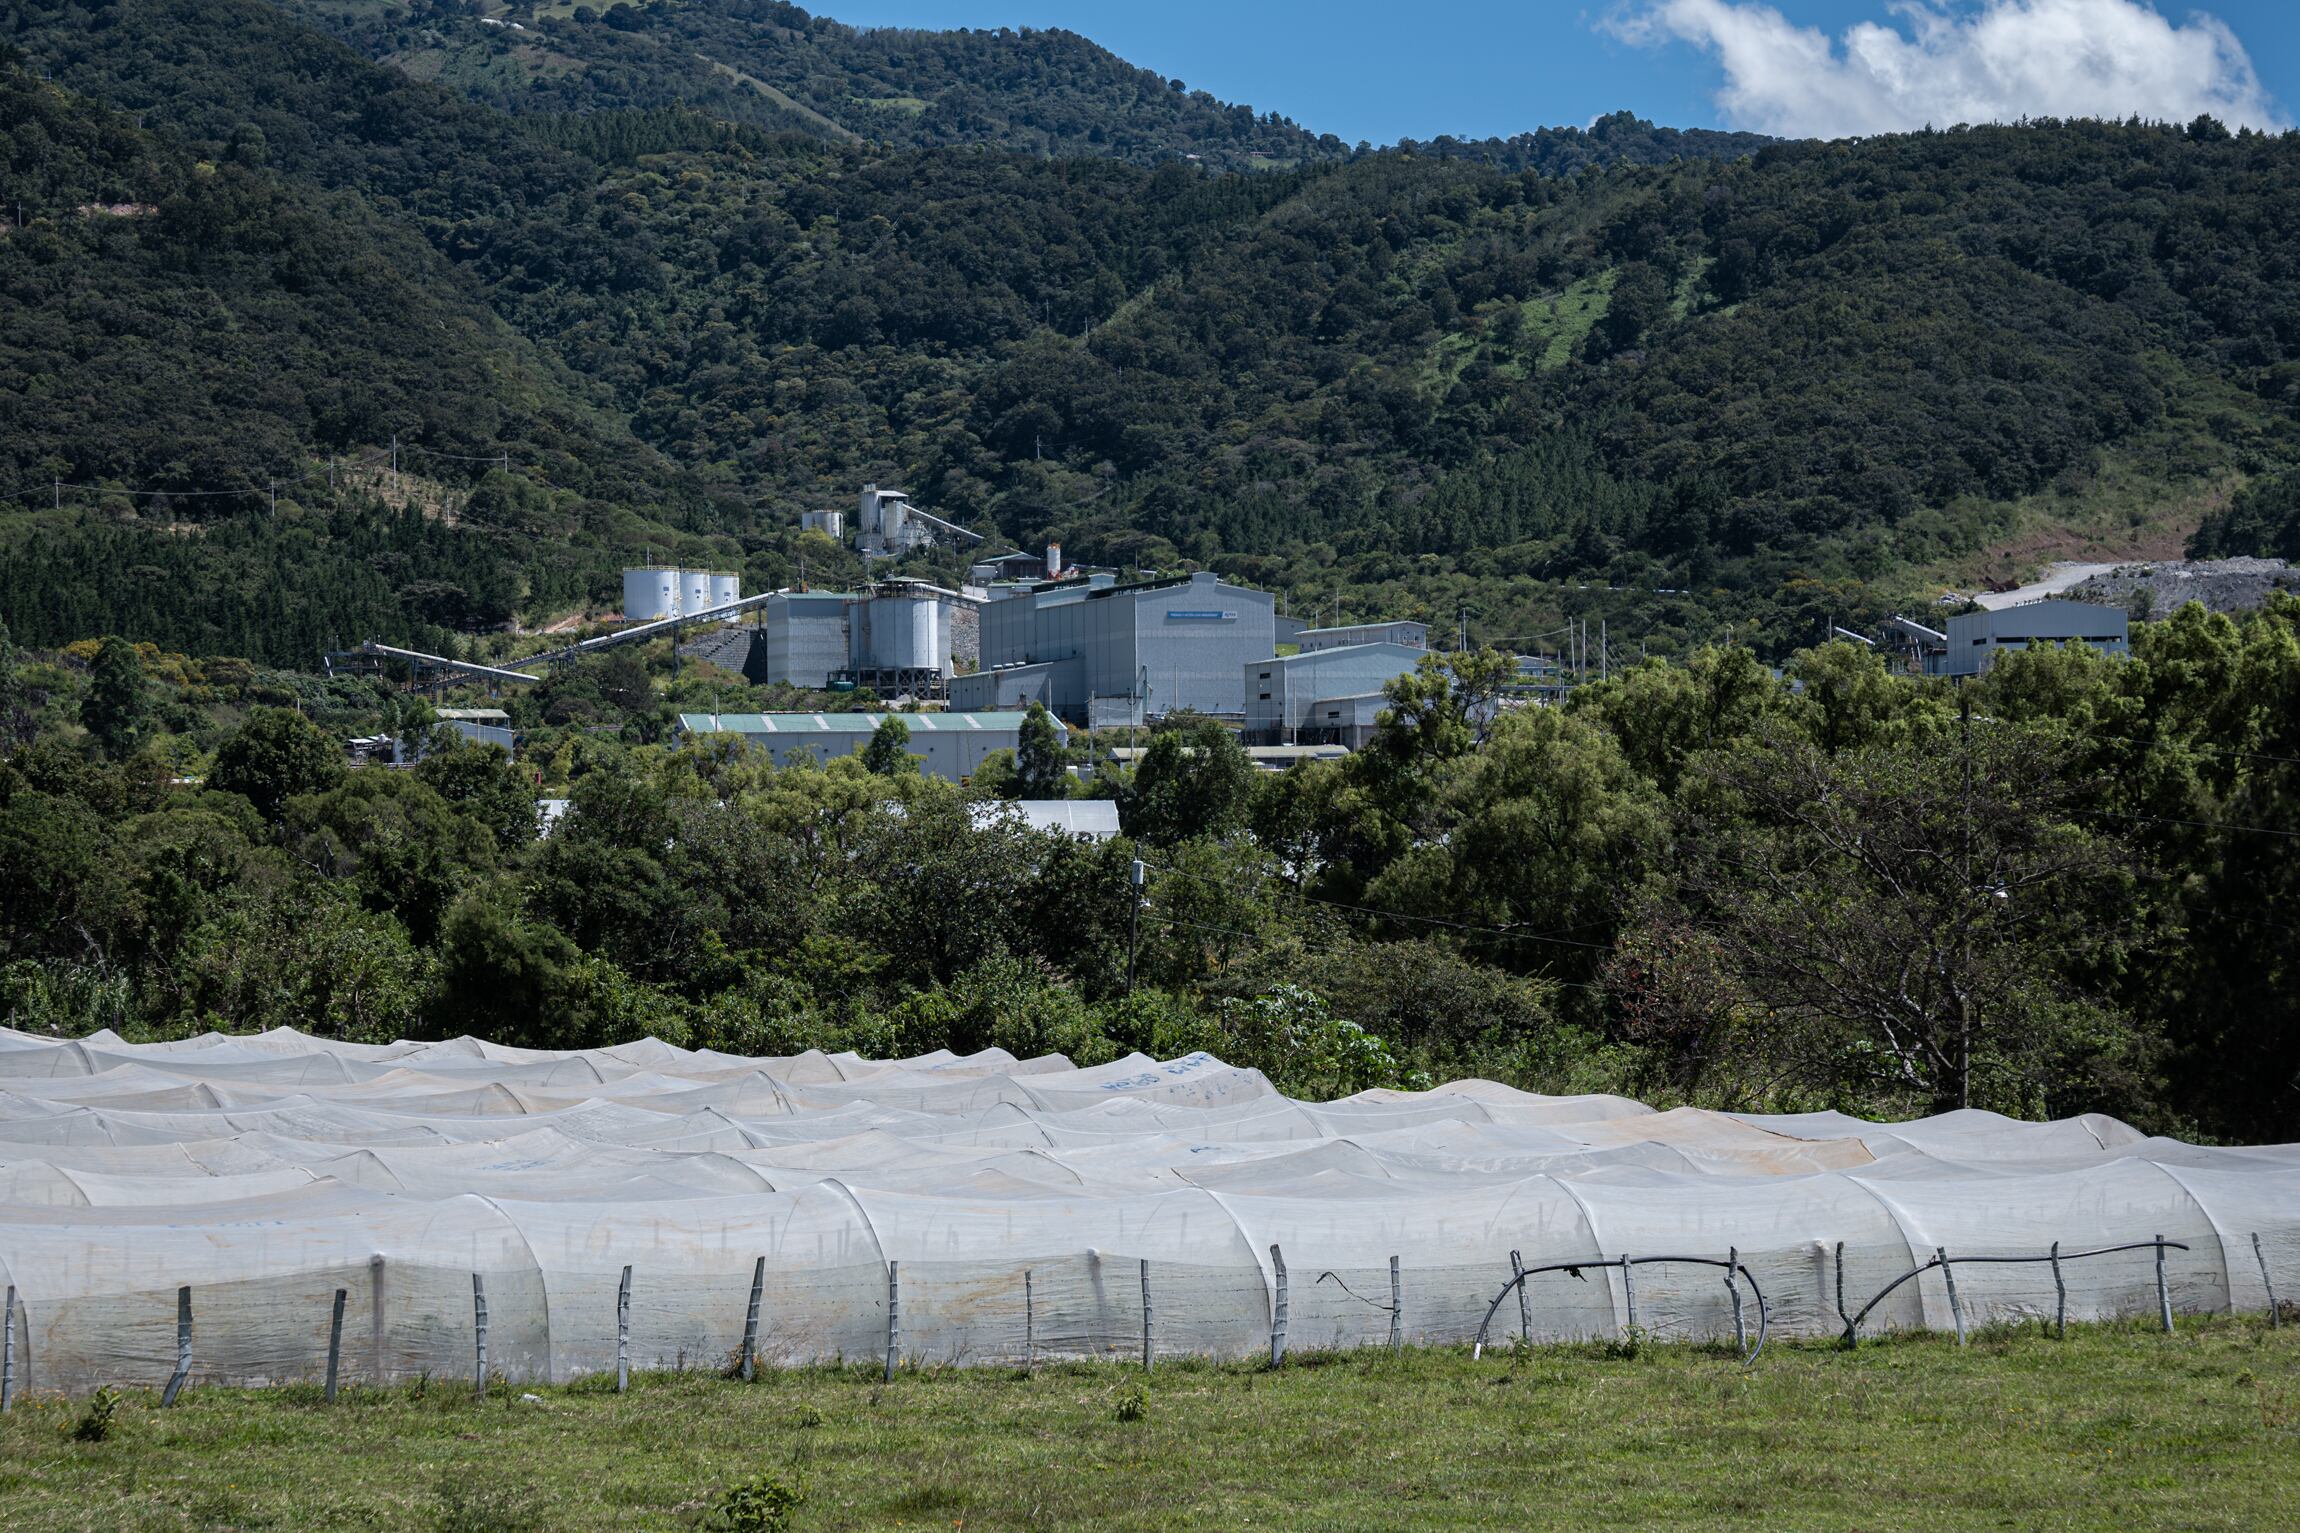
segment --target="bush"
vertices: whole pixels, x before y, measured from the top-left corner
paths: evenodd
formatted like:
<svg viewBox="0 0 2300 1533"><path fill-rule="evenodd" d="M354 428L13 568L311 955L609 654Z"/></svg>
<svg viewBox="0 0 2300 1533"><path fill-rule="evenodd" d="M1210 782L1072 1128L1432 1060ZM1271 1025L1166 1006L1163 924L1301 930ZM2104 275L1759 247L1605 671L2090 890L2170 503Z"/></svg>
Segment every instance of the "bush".
<svg viewBox="0 0 2300 1533"><path fill-rule="evenodd" d="M790 1526L791 1515L805 1500L803 1491L787 1485L771 1471L727 1488L715 1505L703 1526L713 1533L779 1533Z"/></svg>
<svg viewBox="0 0 2300 1533"><path fill-rule="evenodd" d="M118 1393L112 1386L103 1386L96 1391L85 1412L75 1424L72 1434L73 1440L84 1443L100 1443L108 1440L112 1432L114 1415L118 1404Z"/></svg>

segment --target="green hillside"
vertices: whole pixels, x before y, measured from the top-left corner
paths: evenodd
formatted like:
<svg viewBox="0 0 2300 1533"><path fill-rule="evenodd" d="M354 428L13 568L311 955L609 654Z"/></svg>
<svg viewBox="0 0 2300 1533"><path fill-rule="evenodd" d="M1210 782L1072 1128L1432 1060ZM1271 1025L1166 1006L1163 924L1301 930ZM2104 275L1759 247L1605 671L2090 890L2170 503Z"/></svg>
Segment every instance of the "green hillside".
<svg viewBox="0 0 2300 1533"><path fill-rule="evenodd" d="M1112 157L1144 164L1187 159L1221 170L1269 169L1347 156L1351 149L1336 137L1135 67L1085 38L1062 29L857 29L778 0L612 0L595 6L556 4L397 5L385 0L277 0L285 11L332 32L372 59L502 111L523 114L635 110L680 105L717 118L846 143L918 148L984 145L1036 155ZM1740 155L1766 142L1759 135L1659 128L1618 113L1584 128L1545 128L1504 139L1436 141L1437 152L1555 173L1625 158L1652 162L1687 155Z"/></svg>
<svg viewBox="0 0 2300 1533"><path fill-rule="evenodd" d="M443 494L473 493L486 457L522 469L503 554L518 570L573 525L596 557L512 588L521 617L612 598L612 560L687 537L769 579L788 569L795 511L894 478L955 518L1103 563L1214 566L1316 605L1471 621L1480 636L1530 635L1578 612L1669 650L1727 623L1774 653L2049 546L2129 552L2177 544L2239 487L2296 461L2300 140L2168 125L2056 123L1765 148L1751 156L1619 118L1582 133L1355 155L1238 108L1196 116L1192 94L1119 89L1135 72L1067 33L861 33L781 6L655 5L557 17L332 5L314 13L390 68L256 0L24 0L14 43L61 85L144 122L114 179L163 210L201 164L237 198L189 253L170 218L87 220L71 234L124 267L118 288L166 295L162 322L115 304L59 331L55 273L13 287L38 313L10 366L35 378L70 350L151 376L142 393L18 388L8 400L39 433L8 442L18 480L113 474L137 487L254 485L292 463L412 439L437 453ZM666 64L676 37L804 107L766 110L696 90ZM151 403L171 371L211 379L292 352L286 403L273 380ZM1004 113L947 128L938 102L973 90ZM1221 123L1265 171L1228 175L1210 146ZM178 465L160 447L191 440L216 459ZM106 623L103 598L57 622Z"/></svg>

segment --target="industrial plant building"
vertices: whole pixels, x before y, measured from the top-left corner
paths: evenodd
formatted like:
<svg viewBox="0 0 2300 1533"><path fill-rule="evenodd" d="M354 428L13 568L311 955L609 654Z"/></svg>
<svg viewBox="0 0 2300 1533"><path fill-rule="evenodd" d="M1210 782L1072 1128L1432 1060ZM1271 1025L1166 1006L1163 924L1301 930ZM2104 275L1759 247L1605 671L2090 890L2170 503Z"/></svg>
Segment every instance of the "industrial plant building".
<svg viewBox="0 0 2300 1533"><path fill-rule="evenodd" d="M689 737L733 733L770 752L779 766L805 760L821 763L863 750L883 720L898 716L910 731L907 749L929 774L955 782L966 780L995 751L1017 749L1024 713L900 713L681 713L678 728Z"/></svg>
<svg viewBox="0 0 2300 1533"><path fill-rule="evenodd" d="M726 662L754 683L779 683L817 691L845 682L890 696L941 697L960 657L954 633L963 600L958 593L919 581L893 580L860 592L775 592L763 600L746 652Z"/></svg>
<svg viewBox="0 0 2300 1533"><path fill-rule="evenodd" d="M1243 666L1244 740L1254 744L1321 743L1361 744L1384 702L1383 690L1392 679L1413 672L1427 650L1402 643L1375 642L1303 651L1297 655L1256 660Z"/></svg>
<svg viewBox="0 0 2300 1533"><path fill-rule="evenodd" d="M883 489L874 483L864 485L859 495L856 537L858 550L866 557L895 557L928 547L938 542L959 540L981 542L981 535L911 505L907 491L891 488Z"/></svg>
<svg viewBox="0 0 2300 1533"><path fill-rule="evenodd" d="M1410 619L1299 630L1294 640L1301 652L1307 652L1376 644L1402 645L1417 650L1426 650L1428 646L1428 624Z"/></svg>
<svg viewBox="0 0 2300 1533"><path fill-rule="evenodd" d="M504 709L488 707L484 708L440 708L434 711L439 721L466 741L475 744L500 746L507 754L515 751L515 736L508 713Z"/></svg>
<svg viewBox="0 0 2300 1533"><path fill-rule="evenodd" d="M1037 701L1070 722L1116 723L1184 710L1236 717L1245 713L1244 666L1275 653L1274 599L1270 593L1226 584L1207 571L1181 578L1120 585L1105 575L1035 589L981 609L981 671L951 683L954 707L1015 706Z"/></svg>
<svg viewBox="0 0 2300 1533"><path fill-rule="evenodd" d="M2083 644L2104 655L2129 655L2129 625L2126 613L2116 608L2066 599L2048 599L1995 610L1974 611L1949 618L1945 634L1899 618L1890 627L1916 639L1925 675L1953 677L1984 675L2002 653L2044 645Z"/></svg>

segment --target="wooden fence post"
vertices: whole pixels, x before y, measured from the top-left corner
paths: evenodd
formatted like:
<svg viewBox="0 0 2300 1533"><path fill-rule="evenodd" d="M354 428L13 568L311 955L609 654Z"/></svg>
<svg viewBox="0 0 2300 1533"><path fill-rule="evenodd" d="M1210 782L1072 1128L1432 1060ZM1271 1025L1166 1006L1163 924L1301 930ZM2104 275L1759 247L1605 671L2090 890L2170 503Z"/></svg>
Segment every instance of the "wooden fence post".
<svg viewBox="0 0 2300 1533"><path fill-rule="evenodd" d="M475 1396L484 1401L487 1389L488 1367L488 1310L482 1273L474 1272L472 1276L475 1322Z"/></svg>
<svg viewBox="0 0 2300 1533"><path fill-rule="evenodd" d="M888 1262L888 1305L887 1342L884 1375L885 1382L892 1382L898 1361L900 1336L899 1263L891 1258Z"/></svg>
<svg viewBox="0 0 2300 1533"><path fill-rule="evenodd" d="M1024 1270L1025 1305L1025 1372L1033 1370L1035 1361L1034 1340L1034 1299L1033 1274L1031 1269Z"/></svg>
<svg viewBox="0 0 2300 1533"><path fill-rule="evenodd" d="M1280 1246L1274 1242L1270 1248L1275 1284L1275 1299L1269 1336L1269 1363L1272 1368L1280 1366L1285 1355L1289 1309L1288 1274Z"/></svg>
<svg viewBox="0 0 2300 1533"><path fill-rule="evenodd" d="M192 1322L191 1289L187 1285L179 1287L177 1298L177 1358L175 1368L164 1388L161 1404L163 1408L172 1407L187 1380L192 1360Z"/></svg>
<svg viewBox="0 0 2300 1533"><path fill-rule="evenodd" d="M338 1287L333 1294L324 1398L331 1405L337 1398L339 1369L343 1324L348 1295L348 1289Z"/></svg>
<svg viewBox="0 0 2300 1533"><path fill-rule="evenodd" d="M2154 1236L2155 1274L2162 1330L2169 1334L2174 1328L2173 1316L2166 1267L2166 1245L2164 1237L2160 1233Z"/></svg>
<svg viewBox="0 0 2300 1533"><path fill-rule="evenodd" d="M1633 1264L1630 1257L1624 1252L1620 1260L1623 1277L1626 1320L1625 1331L1633 1337L1637 1329L1636 1299Z"/></svg>
<svg viewBox="0 0 2300 1533"><path fill-rule="evenodd" d="M5 1308L5 1335L0 1340L0 1413L5 1413L12 1408L15 1385L14 1367L17 1300L17 1290L15 1284L9 1284L6 1291Z"/></svg>
<svg viewBox="0 0 2300 1533"><path fill-rule="evenodd" d="M1389 1259L1390 1291L1391 1300L1390 1313L1390 1349L1394 1354L1402 1350L1402 1293L1399 1256L1393 1254Z"/></svg>
<svg viewBox="0 0 2300 1533"><path fill-rule="evenodd" d="M1936 1259L1944 1274L1957 1340L1960 1348L1967 1342L1965 1321L1952 1266L1946 1254L1945 1247L1936 1247Z"/></svg>
<svg viewBox="0 0 2300 1533"><path fill-rule="evenodd" d="M748 1300L739 1371L742 1379L747 1382L754 1378L758 1327L763 1289L765 1259L763 1255L756 1259Z"/></svg>
<svg viewBox="0 0 2300 1533"><path fill-rule="evenodd" d="M1737 1283L1738 1267L1738 1256L1736 1247L1729 1250L1725 1281L1731 1301L1737 1349L1745 1354L1747 1350L1746 1329L1742 1300Z"/></svg>
<svg viewBox="0 0 2300 1533"><path fill-rule="evenodd" d="M617 1299L616 1393L627 1392L629 1371L629 1323L633 1266L627 1263L621 1270Z"/></svg>
<svg viewBox="0 0 2300 1533"><path fill-rule="evenodd" d="M2050 1253L2052 1275L2056 1290L2056 1311L2055 1330L2056 1338L2065 1339L2067 1296L2064 1275L2060 1260L2060 1242L2056 1240L2052 1245Z"/></svg>
<svg viewBox="0 0 2300 1533"><path fill-rule="evenodd" d="M1521 1252L1513 1249L1510 1254L1511 1268L1515 1285L1521 1321L1521 1340L1530 1344L1530 1309L1529 1280L1526 1276Z"/></svg>
<svg viewBox="0 0 2300 1533"><path fill-rule="evenodd" d="M1142 1364L1146 1371L1152 1368L1154 1360L1154 1345L1153 1312L1150 1282L1150 1264L1145 1257L1139 1264L1143 1316L1142 1329Z"/></svg>

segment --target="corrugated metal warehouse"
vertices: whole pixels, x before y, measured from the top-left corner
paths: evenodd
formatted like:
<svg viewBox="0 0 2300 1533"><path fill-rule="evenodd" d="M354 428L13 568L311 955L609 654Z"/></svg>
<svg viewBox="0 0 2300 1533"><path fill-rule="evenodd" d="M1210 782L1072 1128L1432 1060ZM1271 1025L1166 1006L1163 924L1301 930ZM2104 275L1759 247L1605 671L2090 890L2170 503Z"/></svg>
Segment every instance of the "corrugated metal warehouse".
<svg viewBox="0 0 2300 1533"><path fill-rule="evenodd" d="M2039 645L2086 644L2105 654L2121 656L2129 654L2128 614L2118 609L2081 601L2049 599L1992 611L1974 611L1949 618L1945 651L1927 656L1927 674L1942 676L1971 676L1985 673L2000 653Z"/></svg>
<svg viewBox="0 0 2300 1533"><path fill-rule="evenodd" d="M1390 680L1412 672L1428 651L1401 644L1373 643L1306 651L1293 656L1262 659L1242 666L1245 717L1244 738L1251 743L1286 743L1305 738L1327 739L1325 713L1333 710L1336 729L1356 727L1360 708L1341 709L1342 702L1379 695ZM1331 737L1355 745L1337 734Z"/></svg>
<svg viewBox="0 0 2300 1533"><path fill-rule="evenodd" d="M845 669L850 658L846 608L849 597L837 592L792 592L779 594L765 605L766 656L763 676L752 678L814 689L826 688L833 677Z"/></svg>
<svg viewBox="0 0 2300 1533"><path fill-rule="evenodd" d="M1428 624L1413 620L1396 620L1300 630L1294 639L1302 653L1371 644L1397 644L1425 651L1428 646Z"/></svg>
<svg viewBox="0 0 2300 1533"><path fill-rule="evenodd" d="M909 728L908 753L920 760L926 772L956 782L968 778L991 752L1016 749L1025 714L1016 712L981 713L947 712L910 714L864 713L807 714L803 713L682 713L678 719L681 732L689 735L738 734L771 753L778 765L788 765L804 756L820 763L863 750L883 719L897 717Z"/></svg>
<svg viewBox="0 0 2300 1533"><path fill-rule="evenodd" d="M1063 718L1084 722L1091 698L1128 697L1153 716L1185 709L1234 716L1244 713L1243 666L1275 653L1274 597L1269 593L1224 583L1202 571L1185 579L1117 586L1098 576L1082 588L1075 583L1044 588L986 607L982 615L981 663L986 671L1005 664L1045 665L1046 706Z"/></svg>

